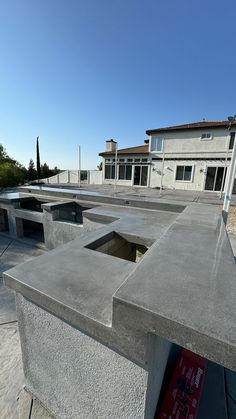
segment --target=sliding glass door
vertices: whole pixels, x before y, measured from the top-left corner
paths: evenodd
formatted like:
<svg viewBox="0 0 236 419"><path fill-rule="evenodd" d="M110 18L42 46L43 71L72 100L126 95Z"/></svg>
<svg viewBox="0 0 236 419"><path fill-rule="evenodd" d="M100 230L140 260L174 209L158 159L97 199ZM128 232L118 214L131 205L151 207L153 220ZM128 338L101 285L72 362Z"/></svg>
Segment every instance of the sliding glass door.
<svg viewBox="0 0 236 419"><path fill-rule="evenodd" d="M147 186L148 180L148 166L135 165L134 168L134 180L133 184L136 186Z"/></svg>

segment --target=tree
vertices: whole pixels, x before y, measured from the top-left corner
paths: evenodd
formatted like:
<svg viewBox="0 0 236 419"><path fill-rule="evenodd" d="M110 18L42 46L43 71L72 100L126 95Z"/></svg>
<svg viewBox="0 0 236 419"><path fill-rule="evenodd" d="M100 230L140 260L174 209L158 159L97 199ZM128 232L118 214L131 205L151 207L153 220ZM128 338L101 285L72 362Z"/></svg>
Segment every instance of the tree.
<svg viewBox="0 0 236 419"><path fill-rule="evenodd" d="M53 170L54 173L53 174L55 175L59 173L60 171L56 165Z"/></svg>
<svg viewBox="0 0 236 419"><path fill-rule="evenodd" d="M18 185L23 183L25 178L27 177L27 170L20 164L15 160L8 156L2 144L0 144L0 187L9 187L18 186Z"/></svg>
<svg viewBox="0 0 236 419"><path fill-rule="evenodd" d="M28 170L27 174L28 180L33 180L37 179L37 171L36 171L34 163L32 157L29 162Z"/></svg>
<svg viewBox="0 0 236 419"><path fill-rule="evenodd" d="M97 165L98 170L101 171L102 171L103 167L103 165L102 161L98 164L100 165Z"/></svg>
<svg viewBox="0 0 236 419"><path fill-rule="evenodd" d="M39 137L37 137L36 146L36 163L37 175L38 181L41 177L41 172L40 159L39 144Z"/></svg>
<svg viewBox="0 0 236 419"><path fill-rule="evenodd" d="M53 171L52 170L51 171L49 167L45 162L41 167L41 174L42 178L46 178L52 176Z"/></svg>

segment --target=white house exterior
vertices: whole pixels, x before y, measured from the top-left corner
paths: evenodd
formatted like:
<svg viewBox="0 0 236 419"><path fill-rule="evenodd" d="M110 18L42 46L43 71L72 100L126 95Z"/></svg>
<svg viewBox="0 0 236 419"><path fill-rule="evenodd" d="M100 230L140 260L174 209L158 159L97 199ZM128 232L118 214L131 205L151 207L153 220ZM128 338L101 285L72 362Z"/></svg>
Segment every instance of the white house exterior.
<svg viewBox="0 0 236 419"><path fill-rule="evenodd" d="M225 181L227 178L227 171L230 161L235 139L236 123L229 123L229 121L202 121L202 122L157 129L147 130L146 132L149 137L143 146L133 147L121 150L117 150L117 160L116 157L116 143L112 140L107 142L107 151L99 154L103 157L103 183L107 184L111 184L115 182L120 185L155 187L159 188L162 185L164 189L178 189L204 191L219 191L224 190ZM117 171L117 179L114 178Z"/></svg>

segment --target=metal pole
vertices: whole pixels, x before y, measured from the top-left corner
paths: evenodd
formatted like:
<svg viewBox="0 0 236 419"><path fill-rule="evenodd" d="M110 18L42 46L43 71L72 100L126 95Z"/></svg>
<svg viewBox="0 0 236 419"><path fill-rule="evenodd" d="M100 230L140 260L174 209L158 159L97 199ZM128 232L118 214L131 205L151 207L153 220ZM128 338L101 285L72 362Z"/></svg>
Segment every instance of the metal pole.
<svg viewBox="0 0 236 419"><path fill-rule="evenodd" d="M79 166L78 175L78 179L79 187L81 187L81 148L79 145L78 152L79 153L78 160Z"/></svg>
<svg viewBox="0 0 236 419"><path fill-rule="evenodd" d="M116 193L117 176L117 155L118 143L116 142L115 158L115 178L114 189L114 193Z"/></svg>
<svg viewBox="0 0 236 419"><path fill-rule="evenodd" d="M164 169L165 153L165 140L163 137L162 144L162 167L161 174L160 189L160 195L161 195L163 187L163 181Z"/></svg>
<svg viewBox="0 0 236 419"><path fill-rule="evenodd" d="M229 167L229 171L227 185L226 187L224 201L222 214L225 224L227 224L227 222L228 214L232 198L232 193L235 179L236 165L236 141L234 141L234 145L231 157L231 162Z"/></svg>
<svg viewBox="0 0 236 419"><path fill-rule="evenodd" d="M220 195L220 199L222 199L223 191L223 189L225 181L226 170L228 158L229 149L230 137L230 133L229 136L229 140L227 144L227 149L225 161L224 167L223 176L221 187Z"/></svg>

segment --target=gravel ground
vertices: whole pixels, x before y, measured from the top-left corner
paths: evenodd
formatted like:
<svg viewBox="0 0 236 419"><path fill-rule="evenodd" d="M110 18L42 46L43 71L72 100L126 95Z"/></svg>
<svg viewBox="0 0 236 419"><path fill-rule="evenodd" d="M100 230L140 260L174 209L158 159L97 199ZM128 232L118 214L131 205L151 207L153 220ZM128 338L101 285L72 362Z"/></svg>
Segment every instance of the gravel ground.
<svg viewBox="0 0 236 419"><path fill-rule="evenodd" d="M236 235L236 206L231 206L228 217L227 228L228 232L232 233Z"/></svg>

